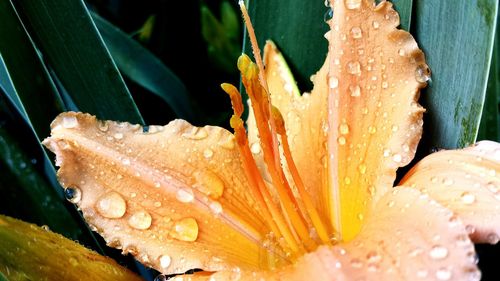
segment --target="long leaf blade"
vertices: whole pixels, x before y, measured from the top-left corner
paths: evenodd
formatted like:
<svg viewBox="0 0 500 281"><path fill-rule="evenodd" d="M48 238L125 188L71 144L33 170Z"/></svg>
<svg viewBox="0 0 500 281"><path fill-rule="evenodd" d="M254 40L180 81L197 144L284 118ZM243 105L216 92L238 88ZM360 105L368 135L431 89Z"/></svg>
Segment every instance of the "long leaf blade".
<svg viewBox="0 0 500 281"><path fill-rule="evenodd" d="M96 28L85 6L83 1L59 1L43 0L37 1L19 0L14 2L17 10L30 33L60 80L80 110L93 113L105 119L116 119L139 123L143 122L140 114Z"/></svg>
<svg viewBox="0 0 500 281"><path fill-rule="evenodd" d="M428 147L449 148L463 147L474 142L476 137L483 105L490 63L498 4L498 0L458 1L442 1L423 0L414 2L415 8L414 22L412 26L417 40L426 53L428 63L433 72L432 82L424 95L424 105L428 111L426 124Z"/></svg>

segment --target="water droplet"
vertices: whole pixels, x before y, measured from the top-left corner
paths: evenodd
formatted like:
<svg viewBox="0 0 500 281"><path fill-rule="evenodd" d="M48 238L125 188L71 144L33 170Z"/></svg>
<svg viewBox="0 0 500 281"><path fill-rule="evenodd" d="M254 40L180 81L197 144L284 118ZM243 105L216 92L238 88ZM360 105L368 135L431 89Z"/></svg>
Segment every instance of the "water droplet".
<svg viewBox="0 0 500 281"><path fill-rule="evenodd" d="M351 30L351 33L354 39L358 39L362 37L362 32L361 28L357 27L353 27Z"/></svg>
<svg viewBox="0 0 500 281"><path fill-rule="evenodd" d="M125 165L130 165L131 162L130 161L128 158L126 158L122 160L122 164Z"/></svg>
<svg viewBox="0 0 500 281"><path fill-rule="evenodd" d="M358 75L358 77L361 73L361 67L359 62L357 61L352 61L347 64L347 72L353 75Z"/></svg>
<svg viewBox="0 0 500 281"><path fill-rule="evenodd" d="M463 203L469 205L474 203L476 199L475 195L469 192L463 192L460 197Z"/></svg>
<svg viewBox="0 0 500 281"><path fill-rule="evenodd" d="M350 177L346 177L344 178L344 182L346 185L350 185L351 184L351 180Z"/></svg>
<svg viewBox="0 0 500 281"><path fill-rule="evenodd" d="M98 127L100 131L105 132L107 131L109 127L107 122L103 121L101 121L100 123L99 121Z"/></svg>
<svg viewBox="0 0 500 281"><path fill-rule="evenodd" d="M171 262L171 257L167 255L161 255L159 258L159 260L161 268L166 269L170 266Z"/></svg>
<svg viewBox="0 0 500 281"><path fill-rule="evenodd" d="M356 258L353 258L351 261L351 266L354 268L361 268L363 265L363 263L361 262L362 261Z"/></svg>
<svg viewBox="0 0 500 281"><path fill-rule="evenodd" d="M159 275L155 277L153 281L167 281L169 278L170 280L170 278L163 274L159 274Z"/></svg>
<svg viewBox="0 0 500 281"><path fill-rule="evenodd" d="M221 213L222 213L223 209L221 204L219 202L215 201L214 201L209 204L209 207L213 213L217 215Z"/></svg>
<svg viewBox="0 0 500 281"><path fill-rule="evenodd" d="M368 128L368 132L371 134L375 134L377 132L377 128L374 126L369 126Z"/></svg>
<svg viewBox="0 0 500 281"><path fill-rule="evenodd" d="M338 79L334 76L330 76L328 82L330 89L334 89L338 87L338 83L339 83Z"/></svg>
<svg viewBox="0 0 500 281"><path fill-rule="evenodd" d="M492 233L487 236L486 241L491 244L497 244L500 240L500 238L496 233Z"/></svg>
<svg viewBox="0 0 500 281"><path fill-rule="evenodd" d="M358 213L357 217L359 219L357 220L363 221L364 219L364 215L362 213Z"/></svg>
<svg viewBox="0 0 500 281"><path fill-rule="evenodd" d="M391 153L391 150L388 149L384 149L383 154L384 157L389 157Z"/></svg>
<svg viewBox="0 0 500 281"><path fill-rule="evenodd" d="M333 9L330 8L325 12L324 17L324 22L327 23L332 19L334 14Z"/></svg>
<svg viewBox="0 0 500 281"><path fill-rule="evenodd" d="M396 125L393 125L391 128L391 129L393 132L397 132L399 129L400 128Z"/></svg>
<svg viewBox="0 0 500 281"><path fill-rule="evenodd" d="M359 97L361 94L361 89L359 85L350 85L349 89L351 93L351 96L355 97Z"/></svg>
<svg viewBox="0 0 500 281"><path fill-rule="evenodd" d="M103 216L107 218L121 218L125 214L126 210L126 203L123 197L118 193L114 191L107 193L102 196L97 200L96 207L97 211Z"/></svg>
<svg viewBox="0 0 500 281"><path fill-rule="evenodd" d="M380 27L380 23L378 21L374 21L373 20L372 25L374 29L378 29Z"/></svg>
<svg viewBox="0 0 500 281"><path fill-rule="evenodd" d="M208 135L207 131L204 128L192 127L190 131L188 132L184 132L181 136L187 139L196 140L200 140L206 138Z"/></svg>
<svg viewBox="0 0 500 281"><path fill-rule="evenodd" d="M253 154L259 154L261 151L261 147L259 142L256 142L251 145L250 149Z"/></svg>
<svg viewBox="0 0 500 281"><path fill-rule="evenodd" d="M208 159L212 157L214 155L214 151L212 149L208 148L204 150L203 153L204 157Z"/></svg>
<svg viewBox="0 0 500 281"><path fill-rule="evenodd" d="M432 259L439 260L446 258L448 255L448 249L444 247L439 245L436 245L432 247L429 253L429 255Z"/></svg>
<svg viewBox="0 0 500 281"><path fill-rule="evenodd" d="M444 178L442 182L443 182L444 185L449 186L453 185L454 182L453 179L449 178Z"/></svg>
<svg viewBox="0 0 500 281"><path fill-rule="evenodd" d="M194 195L192 190L190 189L192 188L182 188L178 190L177 189L176 198L177 200L184 203L188 203L193 201L194 199Z"/></svg>
<svg viewBox="0 0 500 281"><path fill-rule="evenodd" d="M345 0L345 4L348 9L359 9L361 6L362 0Z"/></svg>
<svg viewBox="0 0 500 281"><path fill-rule="evenodd" d="M339 125L339 130L341 134L345 135L349 133L349 126L345 123L343 123Z"/></svg>
<svg viewBox="0 0 500 281"><path fill-rule="evenodd" d="M431 72L428 66L424 64L417 66L415 73L415 77L418 82L423 83L427 82L430 78L431 76Z"/></svg>
<svg viewBox="0 0 500 281"><path fill-rule="evenodd" d="M366 166L364 163L361 163L358 167L358 169L361 174L365 174L366 172L367 167Z"/></svg>
<svg viewBox="0 0 500 281"><path fill-rule="evenodd" d="M329 8L330 6L330 1L328 0L324 0L324 3L325 7Z"/></svg>
<svg viewBox="0 0 500 281"><path fill-rule="evenodd" d="M374 251L370 251L367 255L367 262L370 263L375 264L373 263L378 263L382 260L382 256L378 254L378 253Z"/></svg>
<svg viewBox="0 0 500 281"><path fill-rule="evenodd" d="M196 181L195 187L202 192L213 199L217 199L221 197L223 193L225 185L222 179L218 175L213 172L209 170L205 170L201 171L194 172L194 176Z"/></svg>
<svg viewBox="0 0 500 281"><path fill-rule="evenodd" d="M405 50L401 48L401 49L398 50L398 54L403 57L404 56L406 55L406 51Z"/></svg>
<svg viewBox="0 0 500 281"><path fill-rule="evenodd" d="M452 272L449 269L445 268L440 268L436 273L435 275L438 280L444 280L442 281L450 280L452 276Z"/></svg>
<svg viewBox="0 0 500 281"><path fill-rule="evenodd" d="M64 116L62 122L62 126L67 129L74 128L78 126L78 121L75 116Z"/></svg>
<svg viewBox="0 0 500 281"><path fill-rule="evenodd" d="M149 228L150 227L152 222L152 218L150 214L148 212L144 211L138 211L133 214L128 220L128 224L132 227L136 229L144 230Z"/></svg>
<svg viewBox="0 0 500 281"><path fill-rule="evenodd" d="M114 138L120 140L118 139L123 139L123 134L121 133L115 133L114 136Z"/></svg>
<svg viewBox="0 0 500 281"><path fill-rule="evenodd" d="M176 221L170 234L172 237L178 240L191 242L196 241L198 234L198 225L195 219L193 218L183 218L183 219Z"/></svg>
<svg viewBox="0 0 500 281"><path fill-rule="evenodd" d="M346 140L345 137L342 136L338 138L338 141L339 145L344 145L346 144Z"/></svg>
<svg viewBox="0 0 500 281"><path fill-rule="evenodd" d="M48 225L42 225L41 228L46 231L50 231L50 229Z"/></svg>
<svg viewBox="0 0 500 281"><path fill-rule="evenodd" d="M387 81L383 81L381 85L383 89L387 89L388 87L388 82Z"/></svg>
<svg viewBox="0 0 500 281"><path fill-rule="evenodd" d="M231 136L224 138L220 140L219 139L218 145L226 149L231 150L235 148L235 139L233 135L229 135Z"/></svg>
<svg viewBox="0 0 500 281"><path fill-rule="evenodd" d="M64 190L65 199L66 198L69 202L74 203L78 203L81 199L82 194L80 189L77 187L69 187Z"/></svg>
<svg viewBox="0 0 500 281"><path fill-rule="evenodd" d="M392 200L388 202L387 205L390 209L391 208L395 205L395 201L392 201Z"/></svg>
<svg viewBox="0 0 500 281"><path fill-rule="evenodd" d="M393 159L394 162L399 163L402 161L402 156L399 154L394 154L392 159Z"/></svg>

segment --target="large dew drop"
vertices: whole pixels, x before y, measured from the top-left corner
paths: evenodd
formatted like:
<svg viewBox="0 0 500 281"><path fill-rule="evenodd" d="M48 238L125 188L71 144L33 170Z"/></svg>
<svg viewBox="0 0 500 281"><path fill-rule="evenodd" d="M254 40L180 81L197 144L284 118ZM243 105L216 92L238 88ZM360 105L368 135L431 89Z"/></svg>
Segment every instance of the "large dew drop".
<svg viewBox="0 0 500 281"><path fill-rule="evenodd" d="M198 225L195 219L193 218L183 218L183 219L176 221L170 234L172 237L178 240L191 242L196 241L198 234Z"/></svg>
<svg viewBox="0 0 500 281"><path fill-rule="evenodd" d="M171 257L167 255L161 255L159 258L159 260L161 268L166 269L170 266L171 262Z"/></svg>
<svg viewBox="0 0 500 281"><path fill-rule="evenodd" d="M128 224L135 229L144 230L148 229L151 225L152 221L152 217L151 216L148 212L144 211L138 211L133 214L128 220Z"/></svg>
<svg viewBox="0 0 500 281"><path fill-rule="evenodd" d="M81 190L77 187L69 187L64 190L65 199L66 198L69 202L74 203L78 203L81 199L82 193L81 195Z"/></svg>
<svg viewBox="0 0 500 281"><path fill-rule="evenodd" d="M78 126L78 120L73 116L64 116L62 122L62 126L67 129L74 128Z"/></svg>
<svg viewBox="0 0 500 281"><path fill-rule="evenodd" d="M97 200L96 207L97 211L104 217L109 218L122 218L126 211L126 203L123 197L118 193L113 191L108 193L107 193L102 196Z"/></svg>
<svg viewBox="0 0 500 281"><path fill-rule="evenodd" d="M225 185L222 179L215 173L208 170L204 170L202 171L198 171L194 173L194 175L196 182L195 188L196 186L201 192L214 199L217 199L221 197L223 193Z"/></svg>

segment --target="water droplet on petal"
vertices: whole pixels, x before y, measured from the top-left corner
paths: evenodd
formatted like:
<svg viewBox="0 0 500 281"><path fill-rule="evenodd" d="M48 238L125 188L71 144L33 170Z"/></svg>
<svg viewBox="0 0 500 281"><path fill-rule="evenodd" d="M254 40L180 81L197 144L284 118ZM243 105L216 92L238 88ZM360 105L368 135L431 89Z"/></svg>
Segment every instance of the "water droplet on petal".
<svg viewBox="0 0 500 281"><path fill-rule="evenodd" d="M392 156L394 157L392 158L394 162L399 163L402 161L402 156L400 154L396 154Z"/></svg>
<svg viewBox="0 0 500 281"><path fill-rule="evenodd" d="M176 196L177 200L184 203L188 203L193 201L194 199L194 195L192 190L190 189L192 188L182 188L177 191Z"/></svg>
<svg viewBox="0 0 500 281"><path fill-rule="evenodd" d="M371 134L375 134L377 132L377 128L374 126L369 126L368 128L368 132Z"/></svg>
<svg viewBox="0 0 500 281"><path fill-rule="evenodd" d="M126 203L123 197L118 193L114 191L107 193L102 196L97 200L96 207L97 211L104 217L109 218L121 218L125 214L126 208Z"/></svg>
<svg viewBox="0 0 500 281"><path fill-rule="evenodd" d="M429 255L432 259L439 260L446 258L448 255L448 249L444 247L439 245L436 245L432 247L429 253Z"/></svg>
<svg viewBox="0 0 500 281"><path fill-rule="evenodd" d="M339 145L345 145L346 144L346 140L344 136L343 138L342 136L338 138L338 141Z"/></svg>
<svg viewBox="0 0 500 281"><path fill-rule="evenodd" d="M198 234L198 225L195 219L193 218L183 218L183 219L176 221L170 234L172 237L178 240L191 242L196 241Z"/></svg>
<svg viewBox="0 0 500 281"><path fill-rule="evenodd" d="M366 166L364 163L361 163L358 167L358 169L361 174L365 174L366 172L367 167Z"/></svg>
<svg viewBox="0 0 500 281"><path fill-rule="evenodd" d="M345 135L349 133L349 126L345 123L343 123L339 125L339 130L341 134Z"/></svg>
<svg viewBox="0 0 500 281"><path fill-rule="evenodd" d="M338 87L338 83L339 83L338 79L334 76L330 76L328 82L330 89L334 89Z"/></svg>
<svg viewBox="0 0 500 281"><path fill-rule="evenodd" d="M171 257L167 255L161 255L159 258L159 260L161 268L166 269L170 266L171 262Z"/></svg>
<svg viewBox="0 0 500 281"><path fill-rule="evenodd" d="M374 251L370 251L367 255L367 262L370 263L378 263L382 260L382 256L378 254L378 253Z"/></svg>
<svg viewBox="0 0 500 281"><path fill-rule="evenodd" d="M363 263L361 262L362 261L356 258L353 258L351 261L351 266L354 268L361 268L363 265Z"/></svg>
<svg viewBox="0 0 500 281"><path fill-rule="evenodd" d="M107 122L103 121L101 122L99 122L98 126L99 130L103 131L101 132L105 132L107 131L109 127Z"/></svg>
<svg viewBox="0 0 500 281"><path fill-rule="evenodd" d="M202 192L213 199L217 199L221 197L223 193L225 185L222 179L218 175L213 172L209 170L204 170L202 171L198 171L194 173L194 178L195 176L196 183L195 187Z"/></svg>
<svg viewBox="0 0 500 281"><path fill-rule="evenodd" d="M500 238L496 233L492 233L487 236L486 241L491 244L497 244L500 240Z"/></svg>
<svg viewBox="0 0 500 281"><path fill-rule="evenodd" d="M398 54L403 57L404 56L406 55L406 51L405 50L401 48L401 49L398 50Z"/></svg>
<svg viewBox="0 0 500 281"><path fill-rule="evenodd" d="M345 0L345 4L348 9L358 9L362 6L361 5L362 0Z"/></svg>
<svg viewBox="0 0 500 281"><path fill-rule="evenodd" d="M430 80L431 74L429 67L427 65L423 64L418 66L415 72L415 77L418 82L423 83L428 82L426 81Z"/></svg>
<svg viewBox="0 0 500 281"><path fill-rule="evenodd" d="M361 28L357 27L353 27L351 30L351 35L352 33L353 38L358 39L362 37L362 32Z"/></svg>
<svg viewBox="0 0 500 281"><path fill-rule="evenodd" d="M149 228L150 227L152 222L152 218L150 214L148 212L144 211L138 211L133 214L128 220L128 224L132 227L136 229L144 230Z"/></svg>
<svg viewBox="0 0 500 281"><path fill-rule="evenodd" d="M474 203L476 199L475 195L469 192L463 192L460 197L463 203L469 205Z"/></svg>
<svg viewBox="0 0 500 281"><path fill-rule="evenodd" d="M75 116L64 116L62 122L62 126L67 129L74 128L78 126L78 121Z"/></svg>
<svg viewBox="0 0 500 281"><path fill-rule="evenodd" d="M436 273L435 275L438 280L444 280L442 281L450 280L452 276L452 272L449 269L445 268L440 268Z"/></svg>
<svg viewBox="0 0 500 281"><path fill-rule="evenodd" d="M221 213L222 213L223 209L221 204L219 202L215 201L214 201L209 204L209 207L213 213L217 215Z"/></svg>
<svg viewBox="0 0 500 281"><path fill-rule="evenodd" d="M159 274L159 275L155 277L153 281L166 281L171 278L168 278L167 276L163 274Z"/></svg>
<svg viewBox="0 0 500 281"><path fill-rule="evenodd" d="M358 77L361 73L361 66L359 62L357 61L352 61L347 64L347 72L353 75L358 75Z"/></svg>
<svg viewBox="0 0 500 281"><path fill-rule="evenodd" d="M190 131L188 132L184 132L181 136L187 139L196 140L200 140L205 138L208 137L208 134L205 128L192 127Z"/></svg>
<svg viewBox="0 0 500 281"><path fill-rule="evenodd" d="M123 139L123 134L121 133L115 133L114 136L114 138L120 140L118 139Z"/></svg>
<svg viewBox="0 0 500 281"><path fill-rule="evenodd" d="M361 89L359 85L351 85L350 84L349 89L351 93L350 95L354 97L359 97L361 94Z"/></svg>
<svg viewBox="0 0 500 281"><path fill-rule="evenodd" d="M207 159L211 158L214 154L214 151L212 149L208 148L204 150L203 154L206 159Z"/></svg>
<svg viewBox="0 0 500 281"><path fill-rule="evenodd" d="M329 22L333 17L334 14L333 9L330 8L325 12L324 17L324 21L325 23L329 23Z"/></svg>
<svg viewBox="0 0 500 281"><path fill-rule="evenodd" d="M69 187L64 190L65 199L66 198L69 202L74 203L78 203L81 199L82 194L80 189L77 187Z"/></svg>
<svg viewBox="0 0 500 281"><path fill-rule="evenodd" d="M372 25L374 29L378 29L380 27L380 23L378 21L374 21L373 20Z"/></svg>

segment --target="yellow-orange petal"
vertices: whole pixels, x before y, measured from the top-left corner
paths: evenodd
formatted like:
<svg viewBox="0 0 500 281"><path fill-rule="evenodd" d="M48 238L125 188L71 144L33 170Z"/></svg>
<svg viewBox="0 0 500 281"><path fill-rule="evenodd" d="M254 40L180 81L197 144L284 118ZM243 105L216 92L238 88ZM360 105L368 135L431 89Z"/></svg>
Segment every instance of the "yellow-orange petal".
<svg viewBox="0 0 500 281"><path fill-rule="evenodd" d="M466 224L472 240L476 242L496 244L500 239L500 144L489 141L478 142L475 146L461 150L442 151L429 155L414 166L402 180L401 184L417 188L456 213Z"/></svg>
<svg viewBox="0 0 500 281"><path fill-rule="evenodd" d="M57 155L56 163L62 167L57 171L60 182L81 210L88 223L103 236L110 246L122 249L124 253L131 253L143 263L165 273L180 273L193 268L201 268L209 271L237 267L250 269L267 268L285 262L284 256L263 249L264 236L269 230L249 190L233 135L221 128L208 126L200 128L191 126L187 121L176 120L165 126L150 126L147 133L138 125L108 121L100 122L92 115L71 112L59 115L52 125L52 135L43 143Z"/></svg>
<svg viewBox="0 0 500 281"><path fill-rule="evenodd" d="M306 94L296 99L284 88L289 78L283 79L278 75L266 74L270 85L283 85L281 90L270 88L272 101L277 101L284 106L277 105L285 118L291 149L299 171L320 212L327 217L347 241L354 237L371 209L371 205L392 186L397 168L408 164L413 157L422 131L422 118L424 110L417 102L420 88L425 87L429 72L423 54L410 34L397 28L400 18L390 2L383 1L376 6L373 0L354 1L330 1L335 14L330 23L331 30L326 35L329 41L329 51L324 65L314 77L314 88L311 95ZM278 61L276 52L267 55L266 63Z"/></svg>
<svg viewBox="0 0 500 281"><path fill-rule="evenodd" d="M477 268L474 248L461 221L454 216L452 212L418 191L410 188L397 188L380 199L371 217L368 217L359 235L349 243L331 247L324 246L311 253L305 255L293 265L287 266L275 272L256 272L242 271L237 273L239 280L333 280L339 281L358 280L479 280L481 275ZM233 272L227 271L213 274L210 280L228 280Z"/></svg>

